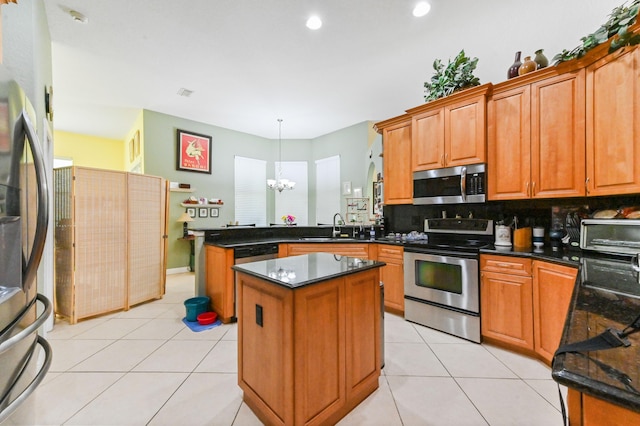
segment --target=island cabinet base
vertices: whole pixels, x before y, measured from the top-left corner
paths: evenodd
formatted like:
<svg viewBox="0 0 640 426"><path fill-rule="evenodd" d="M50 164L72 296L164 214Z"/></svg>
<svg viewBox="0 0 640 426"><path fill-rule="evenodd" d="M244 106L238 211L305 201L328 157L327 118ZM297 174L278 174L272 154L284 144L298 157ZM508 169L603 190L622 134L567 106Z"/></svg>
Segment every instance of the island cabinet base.
<svg viewBox="0 0 640 426"><path fill-rule="evenodd" d="M615 404L610 403L589 395L584 394L574 389L568 388L568 404L569 426L607 426L630 425L636 425L640 424L640 412L633 411Z"/></svg>
<svg viewBox="0 0 640 426"><path fill-rule="evenodd" d="M381 324L380 308L379 271L375 269L352 274L297 288L290 289L243 273L237 272L238 308L238 382L244 393L243 400L266 425L325 425L334 424L378 388L381 360L380 330Z"/></svg>

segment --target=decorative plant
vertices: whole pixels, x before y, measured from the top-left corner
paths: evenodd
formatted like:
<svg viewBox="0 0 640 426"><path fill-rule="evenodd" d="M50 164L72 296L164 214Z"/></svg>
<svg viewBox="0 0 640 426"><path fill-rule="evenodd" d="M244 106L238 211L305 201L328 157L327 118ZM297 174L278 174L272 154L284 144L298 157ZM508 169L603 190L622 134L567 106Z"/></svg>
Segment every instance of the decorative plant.
<svg viewBox="0 0 640 426"><path fill-rule="evenodd" d="M438 58L433 63L433 67L435 72L430 81L424 83L425 93L424 97L426 102L444 97L450 95L457 90L459 90L480 85L479 78L473 74L478 62L478 58L471 58L466 56L462 49L453 61L449 60L446 67Z"/></svg>
<svg viewBox="0 0 640 426"><path fill-rule="evenodd" d="M283 215L281 218L285 224L290 225L295 222L295 216L291 215Z"/></svg>
<svg viewBox="0 0 640 426"><path fill-rule="evenodd" d="M640 44L640 34L633 34L628 32L628 28L635 23L640 9L640 0L634 0L628 7L624 4L613 9L607 21L595 32L581 38L582 44L578 46L570 51L566 49L554 56L553 61L556 66L559 63L584 56L586 52L605 42L612 37L609 49L610 53L624 46Z"/></svg>

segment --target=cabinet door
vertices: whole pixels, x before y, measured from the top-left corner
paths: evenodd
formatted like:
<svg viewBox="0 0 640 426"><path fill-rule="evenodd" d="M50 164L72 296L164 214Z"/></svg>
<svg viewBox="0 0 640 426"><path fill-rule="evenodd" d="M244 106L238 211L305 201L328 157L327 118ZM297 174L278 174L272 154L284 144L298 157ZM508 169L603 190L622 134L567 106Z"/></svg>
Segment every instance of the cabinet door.
<svg viewBox="0 0 640 426"><path fill-rule="evenodd" d="M384 302L385 308L395 313L404 315L404 287L403 248L399 247L382 244L377 244L377 260L387 263L381 270L381 280L384 284Z"/></svg>
<svg viewBox="0 0 640 426"><path fill-rule="evenodd" d="M377 387L380 366L382 362L380 329L381 325L379 274L377 270L372 270L365 272L345 277L345 322L346 330L345 337L346 355L345 372L346 380L347 400L352 401L360 395L366 395L371 386ZM317 389L314 382L309 383L314 383L311 398ZM327 319L321 319L319 326L320 328ZM314 364L312 368L317 368L317 365L325 364ZM324 316L321 310L320 317Z"/></svg>
<svg viewBox="0 0 640 426"><path fill-rule="evenodd" d="M640 192L640 48L629 50L623 49L595 63L587 68L586 110L587 186L588 195L595 196L636 193Z"/></svg>
<svg viewBox="0 0 640 426"><path fill-rule="evenodd" d="M511 275L482 271L481 276L481 326L482 336L514 346L529 350L533 350L532 282L530 277Z"/></svg>
<svg viewBox="0 0 640 426"><path fill-rule="evenodd" d="M584 69L535 82L531 86L531 198L541 198L576 197L585 195L585 76Z"/></svg>
<svg viewBox="0 0 640 426"><path fill-rule="evenodd" d="M385 187L384 188L384 200L385 204L411 204L413 195L413 179L411 167L411 120L406 122L383 130L383 166Z"/></svg>
<svg viewBox="0 0 640 426"><path fill-rule="evenodd" d="M486 162L486 119L485 115L486 105L485 96L472 99L450 105L444 106L445 126L445 136L444 141L445 163L447 167L481 163Z"/></svg>
<svg viewBox="0 0 640 426"><path fill-rule="evenodd" d="M235 280L233 271L230 267L234 264L233 253L233 249L227 249L211 246L205 246L206 268L206 295L210 297L212 309L218 314L222 322L227 323L231 321L234 315L234 284Z"/></svg>
<svg viewBox="0 0 640 426"><path fill-rule="evenodd" d="M528 85L499 93L495 93L488 105L487 177L488 181L487 194L489 200L500 200L523 199L529 198L530 176L530 87Z"/></svg>
<svg viewBox="0 0 640 426"><path fill-rule="evenodd" d="M534 333L535 351L550 363L561 339L563 329L567 313L575 285L577 272L576 268L538 261L533 261L533 299Z"/></svg>
<svg viewBox="0 0 640 426"><path fill-rule="evenodd" d="M413 117L412 122L412 167L413 171L434 169L444 167L444 108L438 108Z"/></svg>

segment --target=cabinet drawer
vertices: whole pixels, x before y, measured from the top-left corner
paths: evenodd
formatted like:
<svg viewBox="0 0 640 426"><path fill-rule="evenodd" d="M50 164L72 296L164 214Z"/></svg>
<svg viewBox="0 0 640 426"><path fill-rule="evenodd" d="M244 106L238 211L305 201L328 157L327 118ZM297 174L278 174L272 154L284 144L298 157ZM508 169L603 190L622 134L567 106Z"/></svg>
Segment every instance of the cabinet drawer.
<svg viewBox="0 0 640 426"><path fill-rule="evenodd" d="M480 256L481 267L481 271L486 272L496 272L514 275L531 276L532 266L532 262L530 259L497 255L486 255L484 254Z"/></svg>
<svg viewBox="0 0 640 426"><path fill-rule="evenodd" d="M402 247L384 244L377 244L377 253L378 259L393 260L401 262L403 261L403 255L404 251Z"/></svg>

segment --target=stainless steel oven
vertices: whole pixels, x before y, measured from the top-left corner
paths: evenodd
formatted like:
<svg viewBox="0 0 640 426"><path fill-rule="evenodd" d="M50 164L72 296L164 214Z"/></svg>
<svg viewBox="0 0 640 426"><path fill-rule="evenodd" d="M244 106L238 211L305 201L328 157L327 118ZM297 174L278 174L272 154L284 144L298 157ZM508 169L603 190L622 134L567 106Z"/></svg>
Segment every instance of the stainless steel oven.
<svg viewBox="0 0 640 426"><path fill-rule="evenodd" d="M404 262L405 308L405 319L475 342L480 343L481 339L480 328L479 249L491 242L493 231L493 224L491 220L479 219L428 219L425 228L428 232L428 240L405 244Z"/></svg>

